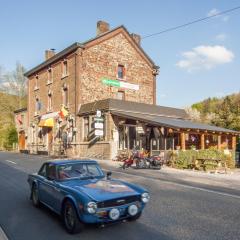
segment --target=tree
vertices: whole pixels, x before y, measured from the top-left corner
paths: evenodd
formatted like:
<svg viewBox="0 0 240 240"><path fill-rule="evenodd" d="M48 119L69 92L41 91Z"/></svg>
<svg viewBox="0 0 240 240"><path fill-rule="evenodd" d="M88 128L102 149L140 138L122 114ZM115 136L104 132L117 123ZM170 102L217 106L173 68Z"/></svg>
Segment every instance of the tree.
<svg viewBox="0 0 240 240"><path fill-rule="evenodd" d="M26 106L26 99L27 83L27 79L24 75L25 69L18 61L16 64L16 68L14 71L4 74L2 78L1 90L5 93L11 95L13 95L17 97L17 101L15 103L15 107L17 108L21 108Z"/></svg>

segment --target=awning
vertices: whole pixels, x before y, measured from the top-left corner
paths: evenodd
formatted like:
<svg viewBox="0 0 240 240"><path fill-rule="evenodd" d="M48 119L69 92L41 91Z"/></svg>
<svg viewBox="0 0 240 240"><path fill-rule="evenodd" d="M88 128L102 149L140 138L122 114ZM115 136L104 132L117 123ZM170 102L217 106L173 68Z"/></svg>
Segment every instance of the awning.
<svg viewBox="0 0 240 240"><path fill-rule="evenodd" d="M38 125L40 127L53 127L54 125L54 119L53 118L50 118L46 119L41 119Z"/></svg>
<svg viewBox="0 0 240 240"><path fill-rule="evenodd" d="M201 130L215 132L219 132L236 134L240 134L239 132L215 126L199 123L184 119L168 117L157 116L155 115L151 115L140 113L135 112L115 111L111 111L112 114L118 116L122 117L141 121L152 124L152 125L157 126L162 126L171 128L176 129L186 129Z"/></svg>

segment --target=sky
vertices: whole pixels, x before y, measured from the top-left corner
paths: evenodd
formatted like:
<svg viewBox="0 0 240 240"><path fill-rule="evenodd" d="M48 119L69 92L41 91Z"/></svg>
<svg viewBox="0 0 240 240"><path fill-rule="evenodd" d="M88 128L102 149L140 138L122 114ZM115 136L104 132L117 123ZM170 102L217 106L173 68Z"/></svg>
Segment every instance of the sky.
<svg viewBox="0 0 240 240"><path fill-rule="evenodd" d="M122 24L131 32L144 36L173 27L232 8L240 6L240 1L234 0L203 0L199 1L191 0L170 0L166 1L160 0L125 0L117 1L103 0L99 1L95 0L82 1L78 0L56 0L26 1L0 0L0 66L6 71L13 71L18 60L28 70L44 61L44 50L54 48L58 52L75 42L84 42L96 35L96 21L101 20L107 21L112 29ZM219 97L240 91L240 76L239 72L240 66L240 44L240 9L231 13L213 18L207 21L198 23L175 31L142 39L141 44L147 53L160 68L160 72L157 78L157 104L165 106L178 107L185 107L209 97Z"/></svg>

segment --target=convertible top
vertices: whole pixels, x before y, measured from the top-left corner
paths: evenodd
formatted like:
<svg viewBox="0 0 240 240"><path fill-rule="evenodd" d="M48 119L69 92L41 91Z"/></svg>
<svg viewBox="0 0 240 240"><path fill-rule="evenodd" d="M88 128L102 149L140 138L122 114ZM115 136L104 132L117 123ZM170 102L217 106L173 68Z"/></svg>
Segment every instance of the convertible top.
<svg viewBox="0 0 240 240"><path fill-rule="evenodd" d="M49 160L46 162L51 163L57 165L65 164L80 163L93 163L97 164L97 161L89 159L55 159L53 160Z"/></svg>

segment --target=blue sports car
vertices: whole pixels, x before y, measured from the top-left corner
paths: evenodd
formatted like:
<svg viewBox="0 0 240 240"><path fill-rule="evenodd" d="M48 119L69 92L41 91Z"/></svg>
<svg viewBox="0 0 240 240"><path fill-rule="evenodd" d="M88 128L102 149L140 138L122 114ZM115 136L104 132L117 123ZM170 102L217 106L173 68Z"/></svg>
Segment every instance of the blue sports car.
<svg viewBox="0 0 240 240"><path fill-rule="evenodd" d="M85 224L93 223L103 225L107 223L115 222L123 220L136 220L140 217L145 205L149 200L149 193L142 187L116 179L111 179L111 171L105 175L96 161L90 160L52 160L44 163L38 173L30 174L28 178L28 182L30 186L31 194L31 198L34 206L38 207L42 203L58 214L62 216L63 222L66 229L69 233L75 233L81 231Z"/></svg>

